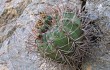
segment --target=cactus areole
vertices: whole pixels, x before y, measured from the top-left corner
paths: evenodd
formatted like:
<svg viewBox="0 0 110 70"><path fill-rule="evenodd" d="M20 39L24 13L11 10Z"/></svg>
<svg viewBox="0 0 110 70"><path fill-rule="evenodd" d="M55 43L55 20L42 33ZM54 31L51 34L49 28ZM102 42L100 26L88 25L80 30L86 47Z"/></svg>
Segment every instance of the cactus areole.
<svg viewBox="0 0 110 70"><path fill-rule="evenodd" d="M45 25L49 26L51 28L47 30L47 32L39 34L43 36L42 37L41 39L36 39L36 41L35 41L38 46L38 49L40 53L44 56L44 55L52 59L53 60L57 61L62 63L63 61L64 63L66 58L64 57L68 56L68 57L73 55L75 51L76 48L74 47L78 47L78 44L75 44L76 41L82 41L83 38L81 37L83 33L83 31L81 29L80 24L81 24L80 20L74 13L70 12L64 12L63 15L62 19L60 19L60 20L56 22L56 25L50 26L50 20L52 20L52 19L49 15L46 19L45 17ZM41 28L41 30L45 30L45 26L44 28Z"/></svg>

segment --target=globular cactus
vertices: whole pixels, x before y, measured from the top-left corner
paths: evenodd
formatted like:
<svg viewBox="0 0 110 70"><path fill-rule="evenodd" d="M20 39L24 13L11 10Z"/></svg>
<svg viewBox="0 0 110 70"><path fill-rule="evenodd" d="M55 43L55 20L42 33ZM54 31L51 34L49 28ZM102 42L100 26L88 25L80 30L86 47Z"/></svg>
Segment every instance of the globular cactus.
<svg viewBox="0 0 110 70"><path fill-rule="evenodd" d="M46 18L44 19L46 19L45 24L49 26L47 27L51 27L44 33L41 32L40 35L41 38L40 39L36 39L36 44L38 45L38 49L42 55L44 55L58 62L63 63L68 62L67 59L67 58L70 59L72 59L68 57L70 57L75 53L76 47L79 47L80 43L76 43L78 41L82 42L81 41L83 40L83 31L82 31L80 26L81 24L80 19L72 12L63 12L62 17L62 19L58 19L58 21L56 21L56 24L52 26L50 25L50 21L53 19L49 16ZM44 27L43 27L44 29L46 28Z"/></svg>

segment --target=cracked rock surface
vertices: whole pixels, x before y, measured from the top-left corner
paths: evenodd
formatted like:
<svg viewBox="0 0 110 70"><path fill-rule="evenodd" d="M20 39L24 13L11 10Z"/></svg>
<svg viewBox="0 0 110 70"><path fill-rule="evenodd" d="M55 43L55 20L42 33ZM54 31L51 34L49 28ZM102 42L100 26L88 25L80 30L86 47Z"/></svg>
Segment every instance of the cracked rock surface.
<svg viewBox="0 0 110 70"><path fill-rule="evenodd" d="M32 46L27 48L27 44L26 41L27 41L30 34L32 30L32 28L35 23L37 19L37 16L34 14L38 14L39 11L43 11L45 7L45 5L41 3L42 4L38 4L38 3L43 2L48 3L53 5L58 0L0 0L0 70L63 70L67 70L66 66L60 65L62 64L56 64L58 63L48 61L40 56L36 51L30 49L34 49L33 48Z"/></svg>
<svg viewBox="0 0 110 70"><path fill-rule="evenodd" d="M27 44L26 42L32 30L32 28L35 23L37 19L36 13L37 15L39 11L43 11L45 7L45 4L42 3L48 3L54 5L56 2L57 4L59 0L0 0L0 70L68 70L68 67L58 64L54 62L50 62L47 60L43 58L34 50L33 51L33 47L30 48L29 46L27 49ZM87 61L84 66L84 70L110 70L110 19L110 0L88 0L86 3L86 7L90 16L91 20L96 20L98 19L97 23L102 29L104 39L101 41L101 45L98 47L100 47L102 52L101 53L97 53L97 58L94 59L97 61ZM81 4L78 2L75 1L77 0L71 0L69 1L73 1L76 4ZM68 0L64 0L62 1L67 2ZM40 3L42 4L39 4Z"/></svg>
<svg viewBox="0 0 110 70"><path fill-rule="evenodd" d="M97 56L93 59L96 61L89 60L91 61L87 61L87 62L84 66L85 68L86 66L88 70L110 70L110 19L109 21L110 17L110 0L88 0L86 3L86 9L88 10L88 14L90 15L91 20L96 20L96 24L98 24L101 29L101 30L103 34L102 38L101 36L102 39L100 43L99 43L100 45L98 46L99 50L93 51L97 53L96 54L95 56Z"/></svg>

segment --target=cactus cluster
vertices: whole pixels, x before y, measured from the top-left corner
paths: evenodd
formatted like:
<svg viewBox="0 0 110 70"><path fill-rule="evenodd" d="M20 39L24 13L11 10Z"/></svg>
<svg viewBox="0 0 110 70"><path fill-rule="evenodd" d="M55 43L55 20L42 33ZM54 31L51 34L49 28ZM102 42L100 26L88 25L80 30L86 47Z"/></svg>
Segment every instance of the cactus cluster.
<svg viewBox="0 0 110 70"><path fill-rule="evenodd" d="M70 56L74 56L75 53L77 48L78 48L82 41L84 37L83 36L83 31L80 26L81 24L80 19L72 12L63 12L62 15L62 19L55 18L56 22L56 24L54 25L52 25L52 20L53 20L52 16L48 15L45 15L45 17L43 17L43 21L41 21L36 24L36 28L39 30L38 37L35 41L38 47L38 49L41 54L41 56L42 54L44 58L46 56L50 58L51 58L51 59L61 63L67 63L67 62L72 60L74 58ZM58 17L57 15L56 17Z"/></svg>

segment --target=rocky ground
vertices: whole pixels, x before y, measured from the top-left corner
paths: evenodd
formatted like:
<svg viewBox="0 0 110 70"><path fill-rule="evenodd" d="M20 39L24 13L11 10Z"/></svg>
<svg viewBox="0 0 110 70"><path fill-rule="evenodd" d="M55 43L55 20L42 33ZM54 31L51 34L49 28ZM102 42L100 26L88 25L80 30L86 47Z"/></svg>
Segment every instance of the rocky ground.
<svg viewBox="0 0 110 70"><path fill-rule="evenodd" d="M29 47L27 49L27 45L26 41L27 41L32 29L32 28L36 21L38 12L44 10L45 6L43 3L46 3L54 5L55 3L59 3L58 0L0 0L0 70L65 70L63 69L67 70L69 69L65 66L58 64L54 62L50 62L39 56L39 53L36 53L36 51ZM103 33L103 38L101 42L100 41L100 46L97 47L99 47L101 52L97 52L97 56L94 61L89 60L83 65L84 69L85 70L110 70L110 35L109 37L110 31L110 10L110 0L88 0L86 4L86 9L88 10L88 14L90 15L91 20L97 20L96 23L100 26ZM71 1L76 5L80 5L80 1L70 0ZM67 3L68 0L63 0L63 2Z"/></svg>

